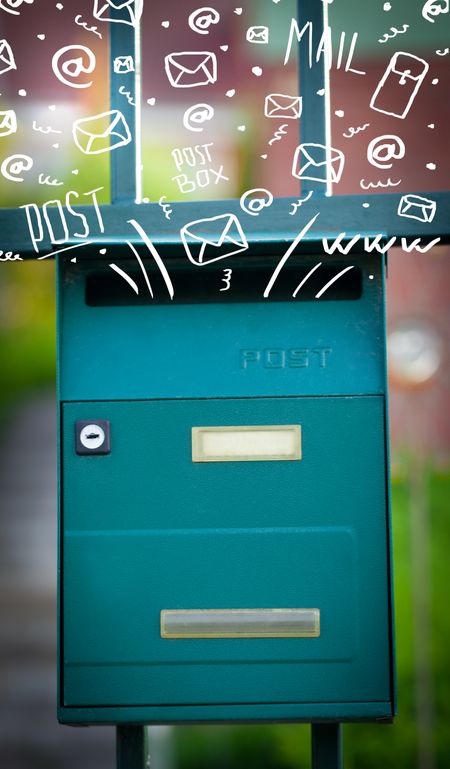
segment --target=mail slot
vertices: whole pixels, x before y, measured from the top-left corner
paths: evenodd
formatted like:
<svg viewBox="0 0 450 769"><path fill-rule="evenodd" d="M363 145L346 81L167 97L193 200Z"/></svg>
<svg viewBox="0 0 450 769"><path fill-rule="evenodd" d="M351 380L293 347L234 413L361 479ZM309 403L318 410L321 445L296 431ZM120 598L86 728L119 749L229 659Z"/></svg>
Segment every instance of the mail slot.
<svg viewBox="0 0 450 769"><path fill-rule="evenodd" d="M133 291L112 263L140 285L136 259L125 244L111 243L104 259L93 246L79 247L76 261L61 253L59 260L60 560L59 719L68 724L283 721L391 719L393 714L393 654L387 449L384 293L385 265L380 253L322 254L320 242L303 244L266 297L263 293L286 245L272 243L207 264L197 263L194 241L191 261L180 244L157 245L174 287L173 299L158 268L147 264L153 294ZM230 290L221 292L225 268L234 271Z"/></svg>

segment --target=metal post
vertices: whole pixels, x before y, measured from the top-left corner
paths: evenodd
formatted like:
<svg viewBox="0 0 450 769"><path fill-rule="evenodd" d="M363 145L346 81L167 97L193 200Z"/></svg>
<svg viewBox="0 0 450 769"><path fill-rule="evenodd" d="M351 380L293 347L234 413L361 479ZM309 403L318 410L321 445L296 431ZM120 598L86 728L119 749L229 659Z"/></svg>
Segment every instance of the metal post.
<svg viewBox="0 0 450 769"><path fill-rule="evenodd" d="M312 769L343 769L343 753L342 730L342 725L338 723L313 723L311 726L312 748Z"/></svg>
<svg viewBox="0 0 450 769"><path fill-rule="evenodd" d="M146 726L132 726L127 725L116 727L116 745L117 769L149 769L150 765L150 756L148 746L148 734Z"/></svg>

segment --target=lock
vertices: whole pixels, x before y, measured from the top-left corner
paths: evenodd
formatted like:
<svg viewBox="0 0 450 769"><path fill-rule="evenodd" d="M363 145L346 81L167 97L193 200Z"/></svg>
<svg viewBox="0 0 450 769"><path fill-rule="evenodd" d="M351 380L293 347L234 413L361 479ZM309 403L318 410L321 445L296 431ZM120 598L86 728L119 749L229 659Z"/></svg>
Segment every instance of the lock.
<svg viewBox="0 0 450 769"><path fill-rule="evenodd" d="M87 455L91 454L100 455L105 455L110 453L110 423L106 420L78 420L75 425L76 454L81 455Z"/></svg>

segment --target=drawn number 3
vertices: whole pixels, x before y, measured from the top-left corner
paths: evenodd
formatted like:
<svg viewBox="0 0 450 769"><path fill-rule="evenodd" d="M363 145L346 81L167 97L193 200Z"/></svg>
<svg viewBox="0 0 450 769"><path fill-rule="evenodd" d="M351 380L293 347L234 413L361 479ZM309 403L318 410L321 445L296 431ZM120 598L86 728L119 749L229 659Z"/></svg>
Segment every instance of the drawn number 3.
<svg viewBox="0 0 450 769"><path fill-rule="evenodd" d="M224 276L221 280L225 283L224 287L220 289L220 292L226 291L230 289L231 285L231 281L232 269L224 269Z"/></svg>

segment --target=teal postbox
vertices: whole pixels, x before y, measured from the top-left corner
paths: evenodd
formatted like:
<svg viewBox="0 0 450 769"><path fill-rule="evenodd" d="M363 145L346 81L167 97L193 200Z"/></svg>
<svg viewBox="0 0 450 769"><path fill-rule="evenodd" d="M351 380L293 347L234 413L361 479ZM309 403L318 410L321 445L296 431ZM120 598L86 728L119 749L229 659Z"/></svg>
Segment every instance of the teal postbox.
<svg viewBox="0 0 450 769"><path fill-rule="evenodd" d="M58 270L59 302L60 481L60 675L59 718L64 723L168 723L173 722L391 719L394 711L393 652L384 305L384 257L375 253L323 254L320 240L303 244L267 290L282 248L273 244L199 268L187 260L180 245L161 250L175 290L171 299L159 272L149 272L154 296L136 292L108 265L112 262L139 281L124 244L109 245L106 258L92 245L79 249L76 263L61 254ZM233 271L230 285L223 278L225 266Z"/></svg>

